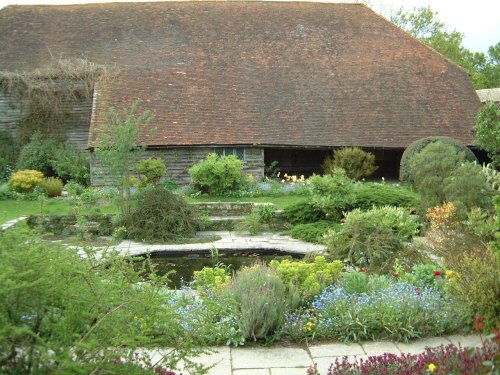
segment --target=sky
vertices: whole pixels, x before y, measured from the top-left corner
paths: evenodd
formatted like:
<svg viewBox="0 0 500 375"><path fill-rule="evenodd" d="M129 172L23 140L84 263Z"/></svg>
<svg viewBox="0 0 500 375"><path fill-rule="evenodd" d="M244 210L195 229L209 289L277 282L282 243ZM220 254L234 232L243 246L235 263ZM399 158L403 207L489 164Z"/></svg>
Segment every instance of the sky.
<svg viewBox="0 0 500 375"><path fill-rule="evenodd" d="M445 23L450 31L454 29L464 34L464 46L474 52L486 52L489 46L493 45L500 42L500 1L498 0L420 0L366 0L371 8L389 19L391 12L395 12L402 7L410 11L413 7L430 6L433 10L438 12L438 19ZM76 4L102 2L111 2L109 0L5 0L0 0L0 8L12 4L18 4L22 5L33 4ZM342 0L337 2L357 2L356 0L346 1ZM321 0L326 3L328 0Z"/></svg>

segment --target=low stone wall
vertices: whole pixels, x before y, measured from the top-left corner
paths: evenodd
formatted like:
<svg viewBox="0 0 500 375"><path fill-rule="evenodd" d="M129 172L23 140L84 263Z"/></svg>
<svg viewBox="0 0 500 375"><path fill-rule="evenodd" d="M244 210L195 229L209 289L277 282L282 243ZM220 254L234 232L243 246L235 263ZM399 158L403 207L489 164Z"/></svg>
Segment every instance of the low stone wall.
<svg viewBox="0 0 500 375"><path fill-rule="evenodd" d="M77 217L74 215L53 215L49 216L33 215L27 218L27 223L30 228L39 228L46 233L51 233L55 235L64 235L75 234L77 231ZM107 236L111 235L113 230L112 221L113 215L108 214L106 215L88 215L84 216L85 220L84 229L90 233L97 234L103 236Z"/></svg>

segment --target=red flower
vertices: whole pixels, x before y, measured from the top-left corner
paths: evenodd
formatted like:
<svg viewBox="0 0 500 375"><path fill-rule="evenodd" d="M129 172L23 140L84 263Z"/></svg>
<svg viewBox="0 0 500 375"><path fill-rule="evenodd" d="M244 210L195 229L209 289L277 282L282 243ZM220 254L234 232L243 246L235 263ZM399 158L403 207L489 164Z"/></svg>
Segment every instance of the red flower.
<svg viewBox="0 0 500 375"><path fill-rule="evenodd" d="M440 277L442 276L442 272L437 270L433 272L433 275L436 277Z"/></svg>
<svg viewBox="0 0 500 375"><path fill-rule="evenodd" d="M396 278L400 277L399 276L399 274L397 273L393 273L393 277Z"/></svg>
<svg viewBox="0 0 500 375"><path fill-rule="evenodd" d="M366 269L363 267L359 269L359 272L366 272Z"/></svg>
<svg viewBox="0 0 500 375"><path fill-rule="evenodd" d="M421 295L421 289L420 288L416 288L415 291L416 295Z"/></svg>

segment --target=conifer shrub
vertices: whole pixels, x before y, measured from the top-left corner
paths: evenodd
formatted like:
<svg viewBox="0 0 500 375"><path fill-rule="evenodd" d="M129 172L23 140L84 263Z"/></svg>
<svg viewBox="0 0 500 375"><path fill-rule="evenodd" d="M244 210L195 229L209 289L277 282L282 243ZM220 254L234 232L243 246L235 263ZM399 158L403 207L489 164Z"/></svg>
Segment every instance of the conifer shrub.
<svg viewBox="0 0 500 375"><path fill-rule="evenodd" d="M473 162L477 160L472 151L460 142L451 137L439 136L433 136L420 139L415 141L408 146L403 153L400 163L400 181L405 182L412 183L413 179L410 170L410 166L413 159L419 153L428 145L439 141L453 147L456 151L464 154L465 160Z"/></svg>
<svg viewBox="0 0 500 375"><path fill-rule="evenodd" d="M43 178L43 173L39 171L35 170L21 170L12 174L8 182L8 185L11 189L21 193L27 193L32 191L42 182Z"/></svg>
<svg viewBox="0 0 500 375"><path fill-rule="evenodd" d="M283 211L282 216L289 222L294 225L301 224L313 223L325 219L326 217L325 213L316 207L313 203L309 201L305 201L287 206Z"/></svg>
<svg viewBox="0 0 500 375"><path fill-rule="evenodd" d="M138 241L149 242L169 242L185 238L193 237L200 226L198 217L194 209L181 197L162 187L153 187L155 188L146 189L138 196L136 206L125 219L125 225L127 229L128 237Z"/></svg>
<svg viewBox="0 0 500 375"><path fill-rule="evenodd" d="M315 222L311 223L299 224L295 225L285 233L293 238L308 242L322 244L324 236L330 229L339 229L340 224L330 221L322 220Z"/></svg>
<svg viewBox="0 0 500 375"><path fill-rule="evenodd" d="M354 194L355 198L354 199L353 207L364 210L368 210L374 207L393 206L414 209L418 207L420 202L420 195L404 187L391 184L367 183L357 184Z"/></svg>
<svg viewBox="0 0 500 375"><path fill-rule="evenodd" d="M39 185L43 192L50 198L58 196L60 196L62 192L63 188L63 183L60 179L53 177L45 177L47 178L43 178Z"/></svg>
<svg viewBox="0 0 500 375"><path fill-rule="evenodd" d="M375 158L374 154L364 151L358 147L346 147L334 151L332 156L327 156L322 166L325 174L330 174L337 168L341 168L345 170L348 177L355 180L360 180L361 178L369 176L375 172L378 168L375 163Z"/></svg>

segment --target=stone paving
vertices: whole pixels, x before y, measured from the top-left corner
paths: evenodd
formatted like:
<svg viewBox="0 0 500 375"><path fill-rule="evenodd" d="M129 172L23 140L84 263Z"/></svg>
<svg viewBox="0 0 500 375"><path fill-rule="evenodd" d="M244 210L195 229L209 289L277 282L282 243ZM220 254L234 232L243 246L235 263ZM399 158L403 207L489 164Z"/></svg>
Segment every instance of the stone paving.
<svg viewBox="0 0 500 375"><path fill-rule="evenodd" d="M325 375L330 365L345 356L351 361L366 359L370 356L381 355L385 353L401 354L406 353L418 354L424 351L426 347L434 347L452 343L456 344L460 343L462 347L477 347L482 346L481 339L478 335L462 336L456 335L454 336L437 337L422 339L409 343L400 343L385 341L368 342L360 344L326 343L300 347L296 346L250 347L237 348L221 347L211 348L212 354L205 354L194 359L195 362L208 366L214 366L209 370L208 375L306 375L306 368L315 362L321 375Z"/></svg>
<svg viewBox="0 0 500 375"><path fill-rule="evenodd" d="M279 251L302 254L323 252L326 248L322 245L309 243L274 233L263 233L256 236L252 236L247 233L242 233L226 231L208 231L204 232L198 232L198 236L219 236L220 240L204 243L158 245L146 244L126 240L117 245L110 247L109 249L115 250L124 255L131 255L133 256L144 255L148 253L182 253L211 251L214 247L221 252L228 251Z"/></svg>
<svg viewBox="0 0 500 375"><path fill-rule="evenodd" d="M13 227L19 222L27 219L27 216L21 216L21 217L8 221L3 224L1 224L1 230L2 232L7 230Z"/></svg>

